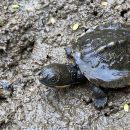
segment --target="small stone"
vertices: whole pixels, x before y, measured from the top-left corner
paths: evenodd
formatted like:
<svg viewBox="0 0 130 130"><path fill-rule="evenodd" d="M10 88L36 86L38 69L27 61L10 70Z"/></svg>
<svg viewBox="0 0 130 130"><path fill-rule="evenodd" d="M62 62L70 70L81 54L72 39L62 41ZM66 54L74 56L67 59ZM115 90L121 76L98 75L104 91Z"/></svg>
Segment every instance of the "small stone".
<svg viewBox="0 0 130 130"><path fill-rule="evenodd" d="M56 19L53 17L52 16L49 20L49 23L54 24L56 23Z"/></svg>
<svg viewBox="0 0 130 130"><path fill-rule="evenodd" d="M109 102L108 105L110 107L114 106L113 105L113 102Z"/></svg>
<svg viewBox="0 0 130 130"><path fill-rule="evenodd" d="M6 6L3 7L5 11L6 10L9 8Z"/></svg>
<svg viewBox="0 0 130 130"><path fill-rule="evenodd" d="M33 12L34 10L34 8L32 7L28 7L27 10L29 12Z"/></svg>
<svg viewBox="0 0 130 130"><path fill-rule="evenodd" d="M107 0L109 7L113 7L115 5L116 1L117 0Z"/></svg>
<svg viewBox="0 0 130 130"><path fill-rule="evenodd" d="M108 4L109 3L104 1L102 2L101 3L102 6L107 6Z"/></svg>
<svg viewBox="0 0 130 130"><path fill-rule="evenodd" d="M6 46L0 46L0 51L6 52Z"/></svg>
<svg viewBox="0 0 130 130"><path fill-rule="evenodd" d="M26 97L25 99L24 97L24 103L29 103L31 101L30 97Z"/></svg>
<svg viewBox="0 0 130 130"><path fill-rule="evenodd" d="M117 4L121 4L126 0L117 0L117 2L116 0Z"/></svg>
<svg viewBox="0 0 130 130"><path fill-rule="evenodd" d="M4 26L4 22L5 22L0 16L0 27Z"/></svg>

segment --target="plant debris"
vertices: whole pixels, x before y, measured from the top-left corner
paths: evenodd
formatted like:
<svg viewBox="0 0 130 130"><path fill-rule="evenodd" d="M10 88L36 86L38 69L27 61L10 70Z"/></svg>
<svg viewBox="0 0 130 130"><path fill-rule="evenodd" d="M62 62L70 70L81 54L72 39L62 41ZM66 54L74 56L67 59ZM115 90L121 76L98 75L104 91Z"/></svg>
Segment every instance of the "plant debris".
<svg viewBox="0 0 130 130"><path fill-rule="evenodd" d="M73 24L71 28L72 28L72 30L76 31L79 27L80 24L78 22L74 24Z"/></svg>
<svg viewBox="0 0 130 130"><path fill-rule="evenodd" d="M124 111L128 112L129 110L129 106L126 102L126 104L124 104Z"/></svg>
<svg viewBox="0 0 130 130"><path fill-rule="evenodd" d="M20 7L20 5L19 4L16 4L12 5L12 8L15 9L19 9Z"/></svg>

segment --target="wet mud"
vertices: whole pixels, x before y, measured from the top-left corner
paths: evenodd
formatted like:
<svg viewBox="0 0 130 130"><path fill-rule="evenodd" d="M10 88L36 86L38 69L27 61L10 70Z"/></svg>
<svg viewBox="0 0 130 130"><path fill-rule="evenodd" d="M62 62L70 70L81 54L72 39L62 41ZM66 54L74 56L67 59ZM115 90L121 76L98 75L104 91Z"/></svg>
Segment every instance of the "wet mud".
<svg viewBox="0 0 130 130"><path fill-rule="evenodd" d="M6 99L0 99L0 129L3 130L130 130L130 112L125 112L122 106L126 103L130 104L130 92L129 88L111 91L109 93L109 102L105 109L99 111L94 108L91 99L90 84L79 85L64 89L55 89L49 88L39 83L38 74L43 66L52 63L69 63L65 55L64 47L70 46L83 34L90 28L106 23L115 22L120 22L126 24L130 24L130 4L128 0L107 0L104 5L102 0L58 0L4 0L0 2L0 80L6 80L12 84L14 89L12 96ZM81 24L78 29L74 31L71 26L77 22Z"/></svg>

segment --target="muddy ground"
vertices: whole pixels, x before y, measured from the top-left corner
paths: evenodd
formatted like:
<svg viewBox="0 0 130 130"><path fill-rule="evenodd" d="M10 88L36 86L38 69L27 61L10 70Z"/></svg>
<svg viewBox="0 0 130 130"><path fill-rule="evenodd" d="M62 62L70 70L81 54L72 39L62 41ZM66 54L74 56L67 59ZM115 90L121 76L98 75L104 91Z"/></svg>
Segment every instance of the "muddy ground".
<svg viewBox="0 0 130 130"><path fill-rule="evenodd" d="M90 103L89 101L91 97L91 92L88 84L80 86L75 86L72 88L68 88L60 90L56 89L48 88L38 82L38 73L44 65L55 62L60 63L66 63L70 62L66 58L64 50L64 46L70 46L81 35L91 27L106 23L117 22L128 24L130 23L130 5L129 0L108 0L107 4L102 4L102 0L1 0L0 5L0 79L3 80L3 79L13 83L14 89L12 97L5 100L0 100L0 130L130 130L130 112L125 112L122 106L126 103L130 104L130 94L127 89L120 91L113 91L109 92L109 102L107 107L101 111L95 110L91 101ZM70 27L76 22L80 23L79 28L75 31ZM56 21L49 21L53 17Z"/></svg>

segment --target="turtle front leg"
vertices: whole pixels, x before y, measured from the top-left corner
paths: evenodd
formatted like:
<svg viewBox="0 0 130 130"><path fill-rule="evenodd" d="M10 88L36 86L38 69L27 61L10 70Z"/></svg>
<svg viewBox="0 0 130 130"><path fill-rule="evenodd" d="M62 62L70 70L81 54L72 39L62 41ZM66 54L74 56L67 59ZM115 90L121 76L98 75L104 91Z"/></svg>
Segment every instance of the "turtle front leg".
<svg viewBox="0 0 130 130"><path fill-rule="evenodd" d="M68 47L66 47L64 48L67 58L71 59L72 57L73 59L72 52L72 48Z"/></svg>
<svg viewBox="0 0 130 130"><path fill-rule="evenodd" d="M103 90L99 87L96 87L94 84L92 87L92 94L94 102L94 105L96 109L101 109L105 107L107 103L108 99L107 94L107 92Z"/></svg>

